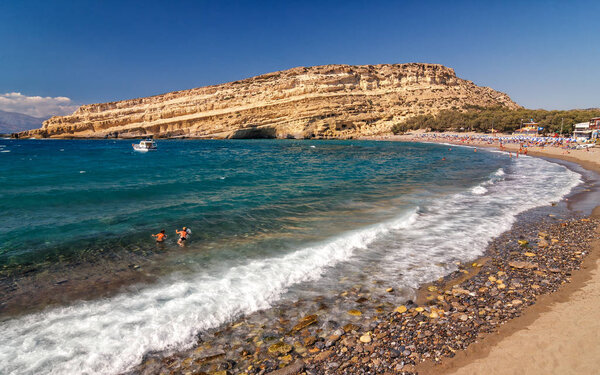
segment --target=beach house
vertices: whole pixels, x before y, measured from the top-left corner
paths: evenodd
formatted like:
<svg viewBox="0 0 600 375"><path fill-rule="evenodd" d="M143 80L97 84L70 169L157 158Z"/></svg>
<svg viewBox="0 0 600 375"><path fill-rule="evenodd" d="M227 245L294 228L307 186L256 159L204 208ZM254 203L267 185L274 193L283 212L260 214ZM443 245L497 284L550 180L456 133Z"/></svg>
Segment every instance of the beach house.
<svg viewBox="0 0 600 375"><path fill-rule="evenodd" d="M578 123L574 125L574 131L573 136L576 140L583 141L587 140L591 138L591 130L589 129L590 125L588 122L581 122L583 123Z"/></svg>
<svg viewBox="0 0 600 375"><path fill-rule="evenodd" d="M595 117L590 120L589 125L589 129L591 133L590 138L594 140L599 138L600 136L600 117Z"/></svg>
<svg viewBox="0 0 600 375"><path fill-rule="evenodd" d="M521 123L521 128L516 130L515 129L514 135L523 135L536 136L540 133L539 132L543 131L543 127L540 127L538 123L534 122L532 118L529 123Z"/></svg>
<svg viewBox="0 0 600 375"><path fill-rule="evenodd" d="M595 117L597 118L593 118L588 122L578 123L574 125L574 130L573 137L579 141L594 140L599 137L600 127L600 117Z"/></svg>

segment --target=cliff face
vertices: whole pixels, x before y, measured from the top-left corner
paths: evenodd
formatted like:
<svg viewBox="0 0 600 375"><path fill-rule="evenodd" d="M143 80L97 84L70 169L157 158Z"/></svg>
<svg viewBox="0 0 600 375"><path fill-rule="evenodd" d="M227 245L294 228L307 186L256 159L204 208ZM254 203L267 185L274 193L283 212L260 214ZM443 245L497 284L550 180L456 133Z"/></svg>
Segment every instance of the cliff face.
<svg viewBox="0 0 600 375"><path fill-rule="evenodd" d="M445 109L460 109L468 105L491 106L502 105L512 109L520 108L507 95L456 77L453 69L434 64L409 63L405 64L362 66L334 65L294 68L289 70L271 73L239 81L143 98L108 103L83 105L70 116L54 117L44 122L41 129L20 133L21 137L83 138L88 137L141 137L150 135L157 137L256 138L331 138L344 138L388 133L394 124L413 116L438 112Z"/></svg>

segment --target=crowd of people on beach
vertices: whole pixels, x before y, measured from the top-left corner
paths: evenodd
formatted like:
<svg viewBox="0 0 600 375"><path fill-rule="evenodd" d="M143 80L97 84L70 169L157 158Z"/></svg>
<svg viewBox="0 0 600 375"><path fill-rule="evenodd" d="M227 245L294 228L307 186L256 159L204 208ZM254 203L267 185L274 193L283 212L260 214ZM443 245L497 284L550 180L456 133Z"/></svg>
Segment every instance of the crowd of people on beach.
<svg viewBox="0 0 600 375"><path fill-rule="evenodd" d="M500 136L480 134L472 135L466 135L439 133L426 133L414 135L416 138L425 139L444 140L463 143L486 143L490 145L517 144L521 145L523 147L543 147L547 146L564 147L575 146L577 142L574 138L564 137L544 137L522 136L523 135L513 136L508 135L504 136Z"/></svg>
<svg viewBox="0 0 600 375"><path fill-rule="evenodd" d="M468 134L443 133L425 133L421 134L414 134L412 139L418 141L447 142L457 144L498 146L501 150L507 145L518 145L519 149L516 154L527 154L527 149L534 147L554 147L563 149L566 154L571 150L578 148L578 143L574 138L566 137L544 137L538 136L506 135ZM590 149L585 147L586 151Z"/></svg>

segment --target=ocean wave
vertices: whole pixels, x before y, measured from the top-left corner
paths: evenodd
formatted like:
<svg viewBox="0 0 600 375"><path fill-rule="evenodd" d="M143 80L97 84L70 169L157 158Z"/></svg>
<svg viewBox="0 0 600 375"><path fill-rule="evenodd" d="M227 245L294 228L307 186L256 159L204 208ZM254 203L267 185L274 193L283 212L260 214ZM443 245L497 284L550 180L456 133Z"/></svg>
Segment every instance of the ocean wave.
<svg viewBox="0 0 600 375"><path fill-rule="evenodd" d="M257 260L225 270L221 273L203 274L187 280L179 280L174 277L165 280L159 285L143 289L136 293L122 294L109 299L82 303L69 307L55 308L2 323L3 340L0 346L0 369L8 373L28 374L79 373L111 374L125 371L141 361L147 352L186 348L193 344L195 335L204 330L216 327L241 315L270 307L291 286L298 283L318 279L326 269L349 259L357 249L364 249L376 239L392 230L405 228L415 223L418 207L392 220L343 235L328 242L304 248L281 257Z"/></svg>
<svg viewBox="0 0 600 375"><path fill-rule="evenodd" d="M491 240L511 227L519 213L560 200L581 182L579 175L562 166L535 158L520 158L513 161L507 170L499 169L483 184L458 193L431 200L421 207L416 207L391 220L341 235L328 241L301 248L282 256L256 260L222 269L215 269L186 278L174 275L153 286L143 288L135 293L123 293L107 299L79 303L70 306L51 309L2 322L0 326L3 336L0 345L0 373L33 374L89 373L110 374L126 371L139 363L147 352L184 349L191 346L198 333L218 326L239 316L270 307L292 286L304 282L318 280L331 268L349 261L359 253L377 252L384 255L379 259L379 277L386 277L404 287L416 288L421 284L440 277L456 268L453 262L469 260L481 255Z"/></svg>
<svg viewBox="0 0 600 375"><path fill-rule="evenodd" d="M481 256L492 239L509 230L519 214L533 208L549 205L560 200L582 181L580 175L560 165L535 158L515 160L509 173L499 170L495 173L499 179L484 186L479 185L468 191L432 201L420 215L411 227L396 234L395 246L386 241L386 257L381 263L385 273L379 277L391 279L400 273L401 278L396 278L398 285L414 288L443 276L456 269L456 262L463 262ZM484 189L486 194L477 194Z"/></svg>
<svg viewBox="0 0 600 375"><path fill-rule="evenodd" d="M485 194L488 190L484 187L480 185L478 185L471 189L471 192L476 195L481 195Z"/></svg>

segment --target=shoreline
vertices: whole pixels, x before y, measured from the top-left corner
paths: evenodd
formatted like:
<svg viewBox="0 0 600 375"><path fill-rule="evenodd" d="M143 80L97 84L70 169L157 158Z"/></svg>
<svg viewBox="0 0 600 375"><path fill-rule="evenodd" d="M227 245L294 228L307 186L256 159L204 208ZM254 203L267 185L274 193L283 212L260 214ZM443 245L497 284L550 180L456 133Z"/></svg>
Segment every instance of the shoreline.
<svg viewBox="0 0 600 375"><path fill-rule="evenodd" d="M528 306L537 306L542 297L555 295L563 283L571 284L571 271L580 276L584 271L578 272L582 258L590 252L586 250L591 237L590 232L600 224L596 218L593 223L568 209L570 220L557 220L553 217L548 220L537 220L526 230L512 228L491 242L482 258L461 265L458 270L435 282L424 285L419 289L416 302L408 301L391 312L386 308L372 318L357 319L356 323L322 330L316 327L321 318L319 313L290 321L293 330L271 337L248 337L248 341L256 344L255 349L238 351L235 346L213 347L210 342L200 343L188 351L147 358L133 372L152 373L167 368L183 372L193 369L210 373L225 368L224 374L290 374L303 373L310 374L401 373L440 373L445 363L455 363L450 357L457 357L477 346L482 338L490 336L520 316L530 316ZM492 296L480 291L491 272L497 272L507 279L501 289L516 289L508 283L515 277L524 277L531 285L516 288L519 297L500 308L493 307L491 324L478 318L477 313L466 309L472 294L482 298L492 298L483 305L489 307L499 291L493 286ZM537 248L536 242L562 239L558 245L548 247L567 260L559 267L553 263L536 265L533 269L518 269L507 266L515 257L526 263L530 259L525 247L517 246L515 238L527 237L534 246L532 251L543 253L550 249ZM565 228L586 231L588 238L571 238L569 243L577 247L564 246ZM214 334L218 336L246 326L246 319L230 323ZM552 281L541 286L539 273L547 274ZM462 336L462 341L456 345L449 332ZM540 230L551 233L544 239L536 237ZM231 368L222 360L238 362ZM551 208L539 208L546 213ZM428 292L435 298L427 298ZM189 366L195 362L199 367ZM437 334L445 329L447 333ZM534 290L528 289L533 284Z"/></svg>
<svg viewBox="0 0 600 375"><path fill-rule="evenodd" d="M249 365L258 365L245 373L268 374L280 367L284 373L292 374L305 369L307 374L347 373L352 374L358 370L370 373L384 373L391 371L411 373L415 371L439 373L448 362L448 372L472 362L474 355L467 356L464 361L460 362L461 355L465 355L472 350L477 353L478 344L491 348L496 344L487 338L498 335L491 329L498 328L495 324L475 336L465 339L466 347L447 347L445 354L452 354L455 358L440 356L442 365L433 365L431 358L437 359L437 354L431 355L426 351L421 355L419 346L401 345L403 352L388 345L391 336L406 333L393 330L398 328L398 323L406 323L417 322L417 326L406 330L415 334L411 339L436 340L437 331L433 329L425 331L425 337L418 337L424 334L419 328L423 324L427 327L443 328L443 324L452 325L452 319L462 316L448 306L439 309L435 303L438 296L448 299L447 306L452 298L471 298L460 291L463 284L480 282L482 277L486 278L492 268L497 267L496 261L508 260L507 249L504 255L493 253L504 250L503 246L511 241L513 253L526 251L515 244L515 238L531 237L530 242L534 244L539 241L537 237L538 229L550 233L546 238L548 242L555 237L559 238L563 227L583 228L589 232L590 225L600 223L597 219L590 223L584 220L571 209L564 206L571 205L563 198L559 212L568 212L571 219L566 221L555 218L539 220L541 216L554 216L552 215L524 215L515 225L532 223L529 232L511 229L492 241L482 258L462 264L457 271L442 280L424 285L420 288L421 296L415 299L416 303L410 301L401 306L378 306L376 315L372 316L368 310L376 310L377 296L365 304L361 317L360 310L354 325L317 327L324 322L320 309L308 313L319 313L318 326L307 316L301 319L301 313L297 312L290 322L281 322L282 316L271 314L272 318L280 318L280 323L270 322L264 333L255 337L262 341L256 342L256 352L245 353L240 349L255 348L250 341L236 349L234 342L227 342L224 353L217 350L219 341L205 341L199 336L200 341L194 347L192 352L164 353L159 356L145 356L143 364L136 368L141 373L152 373L160 371L184 372L190 369L189 364L196 364L191 369L224 374L242 373ZM573 280L556 292L550 287L542 286L543 294L536 293L531 307L523 309L530 301L526 298L506 312L510 317L505 321L499 319L501 330L509 326L513 322L523 320L525 316L531 316L530 310L537 311L546 299L554 300L552 296L556 295L573 286L579 280L577 275L588 274L584 269L570 275L570 268L580 269L579 262L588 252L583 250L583 254L572 254L574 262L566 262L567 267L560 272L549 270L549 264L536 269L536 272L547 272L552 274L553 280L565 282ZM217 337L235 330L242 324L241 329L252 326L246 318L230 323L207 335ZM589 259L598 257L598 249L594 248L591 255L585 256L583 267L588 267ZM290 333L275 333L273 326L293 327ZM539 210L543 213L557 212L549 207L531 210ZM596 207L590 216L598 218L600 207ZM458 328L473 329L465 326L458 318ZM362 299L360 287L353 298ZM577 195L592 195L581 188ZM246 357L246 361L241 359L235 366L236 356ZM555 159L547 155L533 155L529 155ZM304 324L308 324L300 328L293 334L291 332ZM435 298L427 299L427 292ZM568 196L575 198L573 190ZM507 278L506 283L507 290L510 286ZM205 344L214 344L212 349ZM416 362L417 366L413 366L410 361ZM476 147L490 147L483 144ZM298 309L295 304L289 308ZM325 306L332 301L324 301ZM379 288L388 288L383 284ZM447 323L438 323L445 319ZM577 246L586 245L578 242ZM403 351L410 351L407 356ZM427 362L420 362L427 357ZM322 300L314 299L321 304ZM552 232L545 228L553 228ZM401 311L403 306L407 311ZM391 312L396 307L397 312ZM488 273L481 276L481 272Z"/></svg>
<svg viewBox="0 0 600 375"><path fill-rule="evenodd" d="M524 368L524 362L520 361L508 346L517 344L543 333L538 332L540 328L534 325L540 318L550 316L555 319L569 320L568 316L558 315L557 310L563 304L572 305L576 293L580 292L591 282L598 283L600 278L598 272L600 265L600 225L596 229L596 239L592 242L590 254L585 258L580 270L574 273L570 282L554 292L540 296L534 305L527 308L522 316L510 320L495 332L481 335L480 340L472 344L466 349L457 353L455 357L446 359L440 364L434 364L430 362L423 362L414 369L420 374L446 374L450 375L486 373L495 373L504 374L521 372L547 374L549 369L543 367L543 360L538 360L534 368ZM556 147L545 147L540 150L536 149L529 151L529 156L566 161L575 163L587 170L600 174L600 156L598 161L582 159L582 154L589 158L589 151L577 150L571 150L568 154ZM428 141L434 143L447 143L461 146L480 147L500 149L499 145L492 145L481 142L454 142L447 140L443 142ZM516 145L510 144L505 146L505 151L515 152L520 148ZM600 204L592 210L590 217L600 217ZM409 136L400 136L402 141L419 141ZM546 352L546 357L552 357L559 354L554 346L554 352ZM533 353L528 352L521 359L531 358ZM574 373L581 373L581 370L570 369ZM568 367L561 369L562 373L569 371ZM592 366L600 365L600 358ZM540 341L550 341L549 337ZM557 358L544 358L551 361ZM537 329L533 334L530 329ZM528 350L536 350L529 346ZM574 358L576 362L582 358ZM540 356L539 350L536 354Z"/></svg>

